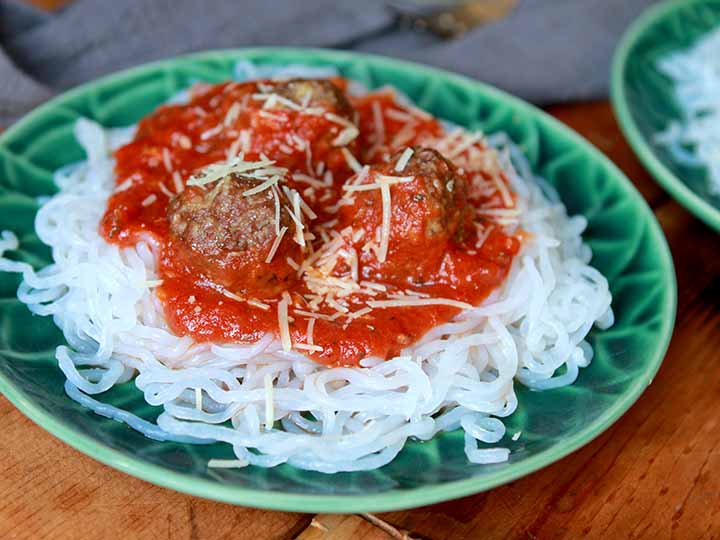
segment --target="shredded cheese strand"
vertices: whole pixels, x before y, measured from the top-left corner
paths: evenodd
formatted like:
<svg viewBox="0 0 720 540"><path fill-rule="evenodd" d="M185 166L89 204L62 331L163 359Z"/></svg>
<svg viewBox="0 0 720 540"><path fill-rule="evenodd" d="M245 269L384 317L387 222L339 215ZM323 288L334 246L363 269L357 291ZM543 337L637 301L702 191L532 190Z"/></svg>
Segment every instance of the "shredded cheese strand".
<svg viewBox="0 0 720 540"><path fill-rule="evenodd" d="M270 309L270 305L255 299L249 299L246 304L256 307L265 311L267 311Z"/></svg>
<svg viewBox="0 0 720 540"><path fill-rule="evenodd" d="M276 185L273 185L271 188L274 200L275 213L274 216L274 224L276 236L280 236L280 203L278 190Z"/></svg>
<svg viewBox="0 0 720 540"><path fill-rule="evenodd" d="M309 319L306 332L306 338L307 342L310 346L314 344L313 338L314 328L317 318L313 317Z"/></svg>
<svg viewBox="0 0 720 540"><path fill-rule="evenodd" d="M401 173L406 167L414 152L413 148L408 147L404 151L398 160L394 168L395 172Z"/></svg>
<svg viewBox="0 0 720 540"><path fill-rule="evenodd" d="M406 300L395 299L391 300L371 300L367 302L369 307L376 308L408 307L437 305L444 305L461 309L472 309L475 307L468 303L450 299L440 298L410 298Z"/></svg>
<svg viewBox="0 0 720 540"><path fill-rule="evenodd" d="M287 298L283 298L278 304L278 318L281 342L283 350L287 352L292 349L292 344L289 327L288 310L288 302Z"/></svg>
<svg viewBox="0 0 720 540"><path fill-rule="evenodd" d="M346 147L342 147L341 151L348 165L355 173L359 173L362 169L362 165L358 161Z"/></svg>
<svg viewBox="0 0 720 540"><path fill-rule="evenodd" d="M382 183L380 188L381 192L382 210L382 219L381 232L380 247L378 255L378 261L382 263L386 261L389 246L391 217L391 200L390 187L387 183Z"/></svg>
<svg viewBox="0 0 720 540"><path fill-rule="evenodd" d="M265 263L270 263L272 260L277 250L284 235L288 229L285 225L280 230L279 234L277 235L265 260Z"/></svg>
<svg viewBox="0 0 720 540"><path fill-rule="evenodd" d="M232 174L238 174L247 173L253 171L260 172L275 164L275 161L264 159L260 161L244 161L242 156L237 156L228 160L211 164L202 169L198 174L194 175L188 180L187 185L191 185L202 186L214 182ZM274 173L277 168L273 168Z"/></svg>
<svg viewBox="0 0 720 540"><path fill-rule="evenodd" d="M278 176L272 176L272 177L253 188L250 189L243 192L243 196L248 197L255 194L259 193L265 190L278 183L281 177Z"/></svg>

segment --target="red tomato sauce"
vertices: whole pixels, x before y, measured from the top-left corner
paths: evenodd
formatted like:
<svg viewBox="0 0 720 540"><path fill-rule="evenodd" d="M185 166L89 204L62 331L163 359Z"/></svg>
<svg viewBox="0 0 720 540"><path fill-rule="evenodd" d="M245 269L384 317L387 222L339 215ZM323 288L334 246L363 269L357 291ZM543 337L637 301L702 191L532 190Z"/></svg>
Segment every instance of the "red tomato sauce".
<svg viewBox="0 0 720 540"><path fill-rule="evenodd" d="M308 115L286 107L263 109L263 101L254 98L260 87L274 83L263 82L194 87L189 103L162 106L140 122L134 141L116 151L116 187L99 228L106 241L126 247L150 236L157 247L158 273L163 282L156 290L170 328L179 335L189 335L199 342L253 343L269 332L279 335L278 298L257 298L259 306L227 297L214 283L185 264L169 234L167 211L169 199L203 166L226 159L229 151L243 150L245 160L257 160L264 156L289 169L291 186L300 191L318 216L309 227L317 235L312 242L316 250L322 246L319 225L339 217L329 209L342 197L342 185L354 175L341 149L330 143L344 128L322 115ZM312 343L322 351L299 350L324 364L355 366L365 357L391 358L438 325L450 320L461 311L453 306L424 306L380 308L353 320L323 306L315 317ZM387 290L374 297L375 301L410 289L415 293L478 305L505 279L521 244L519 235L509 236L494 226L478 249L475 229L447 249L439 269L420 283L395 277L382 282ZM351 100L357 112L358 137L345 148L363 164L383 163L393 151L445 135L438 120L399 103L390 92L382 92ZM307 344L310 316L297 314L296 309L307 311L308 285L301 280L288 291L292 300L290 329L292 344ZM358 295L346 298L349 313L364 308L369 297ZM379 267L361 260L360 277L373 282ZM471 189L469 204L476 207L493 202L498 194L474 195ZM294 135L310 143L310 152L293 147ZM394 186L395 209L406 203ZM308 185L307 178L316 179L315 185ZM353 209L343 208L344 216ZM413 129L407 128L411 116ZM340 267L339 274L350 270Z"/></svg>

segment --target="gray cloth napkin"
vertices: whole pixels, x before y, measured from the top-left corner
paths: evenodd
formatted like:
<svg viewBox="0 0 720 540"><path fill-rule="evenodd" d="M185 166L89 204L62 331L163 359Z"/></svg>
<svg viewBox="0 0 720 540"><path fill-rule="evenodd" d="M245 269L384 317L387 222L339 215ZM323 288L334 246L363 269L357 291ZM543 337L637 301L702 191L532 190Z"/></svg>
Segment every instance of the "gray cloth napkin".
<svg viewBox="0 0 720 540"><path fill-rule="evenodd" d="M652 0L521 0L507 18L478 27L458 39L446 41L396 25L396 12L383 0L342 1L332 0L204 0L76 0L64 9L50 15L28 7L22 0L0 0L0 124L5 126L54 93L104 74L148 61L204 49L272 45L332 47L380 53L449 69L498 86L536 104L606 96L611 55L623 30Z"/></svg>

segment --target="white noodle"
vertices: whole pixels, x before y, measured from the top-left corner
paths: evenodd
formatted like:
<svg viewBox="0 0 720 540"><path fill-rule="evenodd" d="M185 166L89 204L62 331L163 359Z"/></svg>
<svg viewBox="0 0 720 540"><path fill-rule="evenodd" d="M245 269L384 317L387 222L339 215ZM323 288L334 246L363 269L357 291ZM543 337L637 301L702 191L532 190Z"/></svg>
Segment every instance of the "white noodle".
<svg viewBox="0 0 720 540"><path fill-rule="evenodd" d="M706 168L708 189L711 194L720 195L720 27L701 38L694 46L687 50L677 51L659 58L657 65L658 69L673 81L675 98L681 109L683 117L682 121L672 121L663 132L656 134L654 139L657 144L666 147L675 161L684 166L692 168L702 167Z"/></svg>
<svg viewBox="0 0 720 540"><path fill-rule="evenodd" d="M269 335L250 345L200 343L171 333L152 289L135 285L157 280L154 252L146 241L125 249L106 243L98 233L98 225L114 185L109 132L85 119L77 124L76 135L89 156L86 162L55 174L60 191L39 209L34 226L41 240L53 248L55 262L37 273L27 264L0 257L0 271L23 273L17 297L36 315L52 316L68 341L55 352L59 366L67 378L67 395L98 413L121 421L152 438L198 444L219 441L232 445L237 458L231 465L249 464L268 468L285 462L304 469L328 472L374 469L389 463L410 439L428 440L438 432L463 428L468 459L482 464L507 460L510 450L498 445L506 434L502 420L518 406L513 386L516 380L538 390L572 383L580 368L590 363L592 350L584 340L593 323L605 328L613 323L607 280L588 264L592 255L580 237L586 223L583 217L569 217L556 195L546 196L519 152L504 136L488 137L492 144L507 147L520 174L507 162L502 163L517 197L519 226L529 235L504 284L484 303L435 328L392 360L364 359L363 368L329 367L316 363L275 336ZM156 425L90 397L131 379L149 404L163 408ZM6 230L0 239L0 255L18 247L18 239ZM287 316L287 298L280 300L278 317ZM295 314L322 319L322 315L294 308ZM195 407L195 389L201 389L202 408ZM231 466L215 459L208 466ZM263 430L275 419L277 428ZM312 412L313 420L303 417L302 412Z"/></svg>

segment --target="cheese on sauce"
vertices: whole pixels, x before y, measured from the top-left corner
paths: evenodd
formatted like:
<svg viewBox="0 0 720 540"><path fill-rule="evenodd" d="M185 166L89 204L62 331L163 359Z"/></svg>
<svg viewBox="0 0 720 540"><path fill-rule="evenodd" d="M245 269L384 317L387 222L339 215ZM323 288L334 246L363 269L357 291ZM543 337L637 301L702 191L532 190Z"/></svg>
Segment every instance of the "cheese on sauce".
<svg viewBox="0 0 720 540"><path fill-rule="evenodd" d="M215 182L232 174L239 174L255 172L255 177L262 177L257 173L270 172L277 172L276 168L269 170L268 168L275 164L275 161L265 159L260 161L244 161L242 156L237 156L222 162L212 163L203 169L196 175L194 175L188 180L187 185L196 186L202 186L210 183ZM243 176L250 176L248 173Z"/></svg>
<svg viewBox="0 0 720 540"><path fill-rule="evenodd" d="M240 98L230 95L208 108L198 107L197 131L192 132L193 140L183 133L180 117L169 148L162 147L153 158L156 176L148 181L151 191L141 191L136 204L147 208L145 215L160 215L170 198L184 191L185 185L205 187L234 174L257 181L242 194L247 197L260 194L272 197L274 238L264 262L285 265L297 275L298 284L280 298L244 298L251 290L238 294L216 286L212 290L229 299L222 313L234 318L246 308L251 317L238 321L263 321L263 331L278 332L283 351L299 350L318 355L322 362L342 361L334 341L342 330L354 325L348 335L358 340L358 350L368 341L381 342L377 335L398 333L391 320L429 313L426 322L443 310L414 311L412 315L388 314L387 309L436 306L465 310L483 298L465 291L457 295L471 303L444 297L456 294L443 284L430 295L421 285L410 291L394 282L381 283L379 276L369 281L361 263L369 257L380 263L388 262L390 244L402 246L403 237L393 238L395 205L401 204L397 185L414 181L415 177L403 174L414 154L413 147L433 147L452 160L482 203L473 206L474 218L471 240L463 248L463 256L473 256L484 246L483 257L505 247L501 244L508 238L505 227L517 227L519 212L495 151L489 149L482 133L457 130L447 133L429 115L383 93L381 99L370 99L358 115L359 126L336 114L309 105L308 98L299 104L272 92L272 86L259 83L260 92ZM378 226L371 230L362 224L337 231L341 207L356 204L362 193L377 190L381 213ZM322 117L333 124L321 128L330 132L330 150L312 143L307 131L284 130L287 119L281 109ZM224 159L198 169L177 148L205 153L214 151ZM188 286L181 298L191 304L199 321L208 308L206 297ZM274 260L288 231L290 240L301 246L300 254ZM115 194L136 189L145 179L126 174L115 189ZM372 173L369 164L387 162L394 154L399 156L387 175ZM272 377L266 390L266 429L272 427ZM305 319L305 333L293 343L290 325L296 323L293 317ZM509 266L507 258L499 263L498 283ZM347 145L359 137L364 146L350 151ZM282 212L286 212L292 223L282 226ZM245 107L254 107L255 115L245 115ZM211 296L214 308L223 302ZM318 119L307 118L310 127ZM289 171L282 166L287 156ZM323 331L316 332L319 320ZM273 159L260 152L264 149Z"/></svg>
<svg viewBox="0 0 720 540"><path fill-rule="evenodd" d="M282 346L284 351L290 351L292 348L292 344L289 327L288 312L288 300L284 297L278 304L278 321Z"/></svg>
<svg viewBox="0 0 720 540"><path fill-rule="evenodd" d="M405 168L407 164L411 158L414 152L413 148L408 147L404 151L398 160L394 168L395 172L401 173Z"/></svg>
<svg viewBox="0 0 720 540"><path fill-rule="evenodd" d="M284 235L288 229L285 225L280 230L274 241L268 254L265 260L265 263L270 263L274 257L274 256L277 251Z"/></svg>
<svg viewBox="0 0 720 540"><path fill-rule="evenodd" d="M460 309L472 309L475 307L471 304L451 299L441 298L409 298L407 299L379 300L371 300L367 302L370 307L375 308L409 307L436 305L443 305Z"/></svg>

